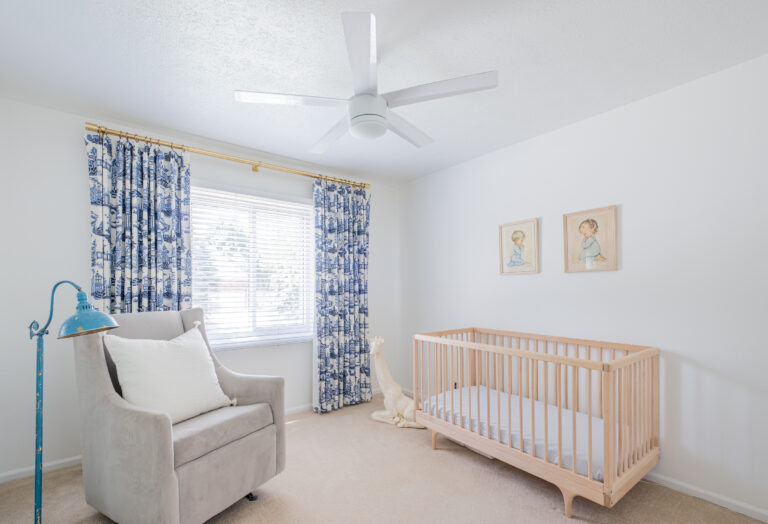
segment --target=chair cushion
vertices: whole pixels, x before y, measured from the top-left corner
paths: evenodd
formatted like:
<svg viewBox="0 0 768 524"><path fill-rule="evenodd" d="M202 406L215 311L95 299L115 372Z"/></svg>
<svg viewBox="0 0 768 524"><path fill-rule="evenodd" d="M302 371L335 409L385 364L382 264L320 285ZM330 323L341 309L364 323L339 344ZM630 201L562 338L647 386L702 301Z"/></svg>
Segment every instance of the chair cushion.
<svg viewBox="0 0 768 524"><path fill-rule="evenodd" d="M269 404L265 403L248 405L224 407L200 415L176 424L172 428L175 467L182 465L263 428L273 423L272 411Z"/></svg>

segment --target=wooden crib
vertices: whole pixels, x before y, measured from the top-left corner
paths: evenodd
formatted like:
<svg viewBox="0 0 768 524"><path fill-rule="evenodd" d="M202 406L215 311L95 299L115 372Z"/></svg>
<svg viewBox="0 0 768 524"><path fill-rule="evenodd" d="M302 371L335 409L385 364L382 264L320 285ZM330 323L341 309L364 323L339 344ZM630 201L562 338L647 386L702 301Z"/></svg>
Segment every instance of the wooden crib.
<svg viewBox="0 0 768 524"><path fill-rule="evenodd" d="M570 517L573 497L580 496L607 507L615 505L659 461L659 353L658 348L475 328L468 328L415 335L413 352L415 420L432 430L432 448L436 449L437 433L555 484L563 493L566 516Z"/></svg>

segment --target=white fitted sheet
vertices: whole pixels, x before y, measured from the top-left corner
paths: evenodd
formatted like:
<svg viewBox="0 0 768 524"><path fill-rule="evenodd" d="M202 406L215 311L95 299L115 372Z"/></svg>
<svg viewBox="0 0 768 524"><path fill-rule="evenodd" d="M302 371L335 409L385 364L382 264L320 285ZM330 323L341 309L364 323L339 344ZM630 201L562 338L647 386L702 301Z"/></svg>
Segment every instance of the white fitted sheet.
<svg viewBox="0 0 768 524"><path fill-rule="evenodd" d="M432 415L444 419L451 419L451 406L453 412L452 423L470 429L469 412L470 396L472 405L471 431L478 432L478 393L480 397L480 434L496 441L500 426L501 432L501 443L509 444L509 422L508 394L502 391L499 396L495 389L490 388L490 433L487 417L488 412L487 405L488 396L485 386L474 386L452 390L454 404L451 404L451 392L446 392L445 396L448 414L443 411L443 393L428 398L424 410ZM588 476L588 433L589 419L588 415L576 411L576 469L579 474ZM592 473L594 480L603 481L603 419L592 416ZM562 408L562 460L564 468L572 470L573 465L573 425L572 410ZM546 415L548 422L548 441L546 445L548 461L558 465L558 408L550 403L546 408ZM535 423L535 455L540 458L544 457L545 444L544 435L545 405L542 401L534 401ZM531 400L524 397L522 401L523 421L522 427L523 449L525 453L531 453ZM520 449L519 399L514 393L511 397L511 421L512 447ZM497 406L500 401L501 415L499 423ZM462 406L460 422L460 404Z"/></svg>

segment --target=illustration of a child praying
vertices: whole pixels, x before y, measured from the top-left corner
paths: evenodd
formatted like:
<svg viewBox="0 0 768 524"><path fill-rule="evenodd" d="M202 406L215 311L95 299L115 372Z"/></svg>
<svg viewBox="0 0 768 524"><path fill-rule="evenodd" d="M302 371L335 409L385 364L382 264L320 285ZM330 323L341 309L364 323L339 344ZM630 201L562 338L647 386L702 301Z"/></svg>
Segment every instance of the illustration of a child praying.
<svg viewBox="0 0 768 524"><path fill-rule="evenodd" d="M507 265L511 267L525 265L526 262L522 258L525 246L524 245L525 235L523 231L519 230L515 230L511 235L511 239L513 243L511 256Z"/></svg>
<svg viewBox="0 0 768 524"><path fill-rule="evenodd" d="M596 236L599 229L597 221L591 218L582 221L579 226L578 231L583 237L581 243L581 252L579 256L579 261L584 262L588 268L594 267L595 263L599 261L605 261L607 258L602 255L600 246Z"/></svg>

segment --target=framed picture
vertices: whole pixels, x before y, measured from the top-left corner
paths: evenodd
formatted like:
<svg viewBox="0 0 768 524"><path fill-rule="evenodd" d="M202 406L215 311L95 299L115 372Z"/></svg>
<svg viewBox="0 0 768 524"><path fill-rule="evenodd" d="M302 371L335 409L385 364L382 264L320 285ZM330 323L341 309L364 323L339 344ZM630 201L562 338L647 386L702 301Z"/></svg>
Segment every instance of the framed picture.
<svg viewBox="0 0 768 524"><path fill-rule="evenodd" d="M538 220L534 218L522 221L506 223L499 226L499 240L500 274L505 275L528 273L537 273L539 269L539 247L537 225Z"/></svg>
<svg viewBox="0 0 768 524"><path fill-rule="evenodd" d="M615 205L601 208L570 213L563 216L564 236L565 272L609 271L618 269L617 256L617 209Z"/></svg>

